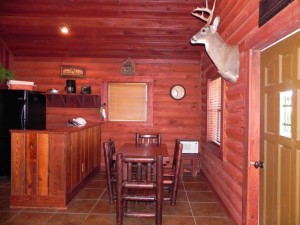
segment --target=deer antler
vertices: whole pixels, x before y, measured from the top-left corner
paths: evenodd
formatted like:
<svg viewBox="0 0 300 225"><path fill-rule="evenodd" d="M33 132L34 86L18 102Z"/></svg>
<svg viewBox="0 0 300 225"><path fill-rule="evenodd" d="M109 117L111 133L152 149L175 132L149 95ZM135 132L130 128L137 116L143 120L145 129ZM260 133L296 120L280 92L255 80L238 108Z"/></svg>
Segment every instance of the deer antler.
<svg viewBox="0 0 300 225"><path fill-rule="evenodd" d="M213 8L211 10L208 8L208 4L207 0L206 1L206 5L205 9L204 7L198 7L192 11L192 15L206 22L206 26L209 26L213 17L213 14L215 7L216 0L214 1ZM202 14L198 14L198 11L202 12L200 13Z"/></svg>

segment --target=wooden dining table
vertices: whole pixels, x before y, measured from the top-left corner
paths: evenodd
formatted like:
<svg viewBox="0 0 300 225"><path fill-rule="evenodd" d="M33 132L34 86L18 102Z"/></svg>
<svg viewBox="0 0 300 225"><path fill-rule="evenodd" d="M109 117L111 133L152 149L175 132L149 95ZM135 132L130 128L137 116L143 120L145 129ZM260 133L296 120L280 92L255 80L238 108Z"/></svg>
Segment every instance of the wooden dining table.
<svg viewBox="0 0 300 225"><path fill-rule="evenodd" d="M163 158L164 164L168 163L169 159L169 156L167 146L166 144L147 144L125 143L118 149L116 149L116 153L121 153L125 156L136 156L149 157L153 157L159 155L163 156Z"/></svg>

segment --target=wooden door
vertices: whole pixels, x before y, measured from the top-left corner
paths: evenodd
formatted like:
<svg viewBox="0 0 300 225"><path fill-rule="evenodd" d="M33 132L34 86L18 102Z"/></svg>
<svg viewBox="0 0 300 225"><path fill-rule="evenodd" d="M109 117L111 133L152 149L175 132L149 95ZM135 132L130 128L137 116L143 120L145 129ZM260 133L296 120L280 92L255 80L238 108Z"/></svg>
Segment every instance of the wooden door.
<svg viewBox="0 0 300 225"><path fill-rule="evenodd" d="M261 141L260 156L263 163L263 168L260 168L260 201L259 224L268 225L293 225L300 224L300 155L300 53L300 32L299 32L263 51L261 55Z"/></svg>

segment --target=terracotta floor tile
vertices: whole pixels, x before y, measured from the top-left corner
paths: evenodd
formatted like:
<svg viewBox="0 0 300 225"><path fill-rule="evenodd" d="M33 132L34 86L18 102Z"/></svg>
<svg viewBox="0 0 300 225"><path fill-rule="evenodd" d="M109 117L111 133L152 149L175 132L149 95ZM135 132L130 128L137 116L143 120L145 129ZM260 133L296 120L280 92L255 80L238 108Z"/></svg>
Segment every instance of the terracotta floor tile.
<svg viewBox="0 0 300 225"><path fill-rule="evenodd" d="M202 191L204 192L196 191L187 191L188 199L191 202L218 202L216 197L215 196L213 192L209 191Z"/></svg>
<svg viewBox="0 0 300 225"><path fill-rule="evenodd" d="M92 179L91 181L86 184L84 188L91 188L98 189L102 189L102 190L106 188L107 184L106 180L96 180Z"/></svg>
<svg viewBox="0 0 300 225"><path fill-rule="evenodd" d="M99 173L95 174L92 178L92 180L105 180L106 182L106 174L104 173Z"/></svg>
<svg viewBox="0 0 300 225"><path fill-rule="evenodd" d="M226 217L226 214L224 210L220 204L218 203L192 203L194 202L190 203L193 213L194 216L205 216L222 217Z"/></svg>
<svg viewBox="0 0 300 225"><path fill-rule="evenodd" d="M96 200L89 200L73 199L73 200L68 206L66 211L68 212L77 213L90 213L90 212L93 208L96 202Z"/></svg>
<svg viewBox="0 0 300 225"><path fill-rule="evenodd" d="M191 216L163 216L163 225L195 225L195 222L193 217Z"/></svg>
<svg viewBox="0 0 300 225"><path fill-rule="evenodd" d="M108 193L108 191L107 188L101 196L100 199L103 200L109 200Z"/></svg>
<svg viewBox="0 0 300 225"><path fill-rule="evenodd" d="M62 214L59 213L55 214L44 223L43 225L80 225L83 223L87 216L87 214Z"/></svg>
<svg viewBox="0 0 300 225"><path fill-rule="evenodd" d="M20 212L6 223L4 224L7 225L41 225L49 219L53 214L54 213L44 213L26 212Z"/></svg>
<svg viewBox="0 0 300 225"><path fill-rule="evenodd" d="M191 210L188 202L177 202L175 206L171 206L169 203L165 202L163 206L163 215L167 215L186 216L192 216Z"/></svg>
<svg viewBox="0 0 300 225"><path fill-rule="evenodd" d="M184 176L182 178L183 182L187 183L190 182L206 182L206 180L203 175L199 174L201 175L199 175L195 177L191 176L192 175Z"/></svg>
<svg viewBox="0 0 300 225"><path fill-rule="evenodd" d="M108 200L99 200L96 204L91 213L104 214L115 214L116 210L116 205L114 204L110 204Z"/></svg>
<svg viewBox="0 0 300 225"><path fill-rule="evenodd" d="M182 182L181 181L178 185L178 190L181 191L179 190L184 190L184 187Z"/></svg>
<svg viewBox="0 0 300 225"><path fill-rule="evenodd" d="M185 201L188 201L187 196L185 191L181 190L180 189L177 193L177 196L176 201L178 202L183 201L187 202Z"/></svg>
<svg viewBox="0 0 300 225"><path fill-rule="evenodd" d="M195 217L196 223L198 225L233 225L233 223L227 218L223 218L207 217Z"/></svg>
<svg viewBox="0 0 300 225"><path fill-rule="evenodd" d="M77 199L96 199L96 200L100 198L100 197L103 193L105 189L97 189L85 188L81 190L80 190L78 194L74 197Z"/></svg>
<svg viewBox="0 0 300 225"><path fill-rule="evenodd" d="M3 224L19 213L20 212L0 212L0 224Z"/></svg>
<svg viewBox="0 0 300 225"><path fill-rule="evenodd" d="M124 225L155 225L155 218L133 218L125 217L124 220Z"/></svg>
<svg viewBox="0 0 300 225"><path fill-rule="evenodd" d="M23 212L33 212L44 213L42 212L47 213L52 213L50 212L54 213L58 211L57 209L47 208L24 208Z"/></svg>
<svg viewBox="0 0 300 225"><path fill-rule="evenodd" d="M82 225L112 225L116 224L116 216L114 215L106 215L90 214Z"/></svg>
<svg viewBox="0 0 300 225"><path fill-rule="evenodd" d="M210 191L212 190L209 184L205 182L197 182L193 183L187 183L183 186L185 186L185 190L188 191Z"/></svg>

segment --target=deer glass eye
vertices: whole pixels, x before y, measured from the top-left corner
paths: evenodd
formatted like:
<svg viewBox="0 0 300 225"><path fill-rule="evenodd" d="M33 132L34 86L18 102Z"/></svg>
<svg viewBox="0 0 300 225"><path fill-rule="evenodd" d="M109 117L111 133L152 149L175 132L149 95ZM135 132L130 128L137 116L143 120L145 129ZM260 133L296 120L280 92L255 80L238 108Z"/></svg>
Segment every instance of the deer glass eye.
<svg viewBox="0 0 300 225"><path fill-rule="evenodd" d="M206 31L206 29L204 27L202 30L201 28L201 33L205 33Z"/></svg>

